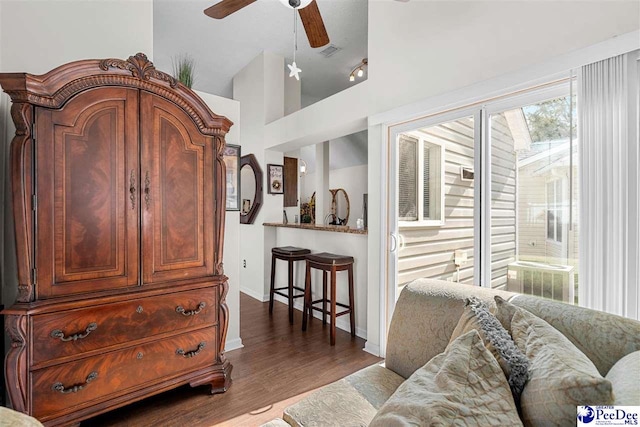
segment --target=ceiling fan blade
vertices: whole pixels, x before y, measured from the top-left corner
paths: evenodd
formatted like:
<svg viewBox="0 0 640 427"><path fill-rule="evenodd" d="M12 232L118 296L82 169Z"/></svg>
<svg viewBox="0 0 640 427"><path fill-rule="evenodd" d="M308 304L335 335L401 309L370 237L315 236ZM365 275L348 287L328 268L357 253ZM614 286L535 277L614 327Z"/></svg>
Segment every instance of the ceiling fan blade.
<svg viewBox="0 0 640 427"><path fill-rule="evenodd" d="M257 0L223 0L218 3L204 10L204 13L211 18L220 19L224 18L229 15L247 6L256 1Z"/></svg>
<svg viewBox="0 0 640 427"><path fill-rule="evenodd" d="M315 0L313 0L309 5L302 9L298 10L306 32L309 41L312 48L315 48L323 46L329 43L329 38L322 18L317 4Z"/></svg>

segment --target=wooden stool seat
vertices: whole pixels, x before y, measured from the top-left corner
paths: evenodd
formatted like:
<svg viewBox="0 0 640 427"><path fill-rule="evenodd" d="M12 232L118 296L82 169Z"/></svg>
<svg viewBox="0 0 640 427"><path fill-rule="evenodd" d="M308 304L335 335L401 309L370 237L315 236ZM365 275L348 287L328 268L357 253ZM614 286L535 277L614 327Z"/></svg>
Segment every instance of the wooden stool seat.
<svg viewBox="0 0 640 427"><path fill-rule="evenodd" d="M306 257L307 261L308 260L315 263L326 265L345 265L354 263L354 258L350 256L338 255L330 253L324 252L322 253L311 254Z"/></svg>
<svg viewBox="0 0 640 427"><path fill-rule="evenodd" d="M326 324L326 315L329 314L330 318L330 344L335 346L336 324L336 318L343 315L350 314L350 330L352 337L355 336L354 285L353 278L353 270L354 258L350 256L340 255L323 252L324 253L310 254L306 256L305 294L302 330L306 330L308 316L313 317L313 310L322 312L322 317L323 325ZM349 298L349 305L337 302L336 282L336 272L346 270L348 274ZM318 269L323 271L323 292L322 299L312 300L311 279L311 268ZM331 273L331 281L330 298L327 298L328 283L327 278L327 273ZM346 310L337 313L337 307L345 308ZM314 307L317 303L322 303L322 307ZM331 306L327 311L327 304Z"/></svg>
<svg viewBox="0 0 640 427"><path fill-rule="evenodd" d="M272 253L284 256L301 256L309 254L312 252L308 249L291 246L285 246L283 247L278 247L272 248Z"/></svg>
<svg viewBox="0 0 640 427"><path fill-rule="evenodd" d="M301 261L312 252L308 249L290 246L272 248L271 282L270 288L269 312L271 315L273 311L274 295L277 294L288 299L289 311L289 323L293 324L293 313L294 299L304 297L304 288L294 285L293 263L296 261ZM288 285L284 287L275 288L275 268L277 259L288 261ZM294 294L294 290L300 292L298 295ZM287 292L283 292L285 289Z"/></svg>

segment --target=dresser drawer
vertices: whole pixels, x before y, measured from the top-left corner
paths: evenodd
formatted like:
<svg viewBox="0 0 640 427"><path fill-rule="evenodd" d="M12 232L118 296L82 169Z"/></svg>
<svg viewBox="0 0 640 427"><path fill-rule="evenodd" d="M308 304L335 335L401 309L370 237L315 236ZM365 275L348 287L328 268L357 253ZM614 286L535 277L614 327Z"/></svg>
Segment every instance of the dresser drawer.
<svg viewBox="0 0 640 427"><path fill-rule="evenodd" d="M148 383L165 381L172 376L213 365L216 360L218 350L216 345L217 327L213 326L154 342L39 370L32 373L33 409L33 416L43 420L62 411L71 412L78 409L79 405L95 404L101 398L109 398L132 391L133 387L142 387Z"/></svg>
<svg viewBox="0 0 640 427"><path fill-rule="evenodd" d="M92 350L186 328L202 326L206 324L217 324L217 287L207 288L136 299L127 302L99 305L94 307L49 314L33 316L33 342L32 363L35 364L67 356L76 356Z"/></svg>

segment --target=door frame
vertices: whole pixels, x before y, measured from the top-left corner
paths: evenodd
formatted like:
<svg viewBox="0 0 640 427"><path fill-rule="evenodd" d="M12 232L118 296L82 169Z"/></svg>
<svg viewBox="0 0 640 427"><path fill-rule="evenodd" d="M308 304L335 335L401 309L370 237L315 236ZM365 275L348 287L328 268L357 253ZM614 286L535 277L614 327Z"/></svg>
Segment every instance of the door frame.
<svg viewBox="0 0 640 427"><path fill-rule="evenodd" d="M383 358L386 352L387 333L398 295L398 288L395 284L398 270L398 247L401 243L398 238L398 226L397 191L392 191L392 177L397 177L397 152L394 148L399 134L420 128L431 126L469 116L474 117L474 159L474 169L476 182L474 188L474 285L491 288L491 161L483 161L491 158L491 132L489 122L491 115L513 108L538 102L558 96L566 95L566 85L572 81L572 76L561 78L556 74L553 79L543 83L472 103L400 122L382 124L380 137L384 147L381 162L382 170L380 186L384 191L381 200L382 207L380 220L381 234L380 275L381 279L380 318L380 353Z"/></svg>

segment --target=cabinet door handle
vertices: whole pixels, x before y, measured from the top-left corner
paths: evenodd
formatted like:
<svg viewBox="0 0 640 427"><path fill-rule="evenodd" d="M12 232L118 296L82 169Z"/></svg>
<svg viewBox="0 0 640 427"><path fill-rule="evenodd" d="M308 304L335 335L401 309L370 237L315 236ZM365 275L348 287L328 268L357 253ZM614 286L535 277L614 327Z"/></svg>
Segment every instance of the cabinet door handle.
<svg viewBox="0 0 640 427"><path fill-rule="evenodd" d="M130 178L130 184L129 191L130 195L129 196L131 204L131 209L133 210L135 209L136 189L136 182L135 171L131 169Z"/></svg>
<svg viewBox="0 0 640 427"><path fill-rule="evenodd" d="M199 354L205 346L207 342L200 342L196 350L185 352L183 349L179 348L176 351L176 355L180 355L184 357L185 358L190 358L195 356Z"/></svg>
<svg viewBox="0 0 640 427"><path fill-rule="evenodd" d="M181 306L177 306L176 308L176 312L181 314L184 316L193 316L199 314L206 305L206 303L201 301L195 310L186 310Z"/></svg>
<svg viewBox="0 0 640 427"><path fill-rule="evenodd" d="M59 339L64 342L73 341L77 341L77 340L86 338L89 334L97 329L97 323L93 322L87 326L84 332L79 332L72 335L65 337L64 331L57 329L52 331L49 335L53 338Z"/></svg>
<svg viewBox="0 0 640 427"><path fill-rule="evenodd" d="M52 385L52 390L63 394L76 393L79 391L84 389L87 385L98 377L98 373L94 371L89 374L86 379L84 383L74 385L67 388L60 382L57 382Z"/></svg>
<svg viewBox="0 0 640 427"><path fill-rule="evenodd" d="M145 176L145 186L144 191L145 195L144 197L147 211L148 209L149 211L150 197L150 180L149 171L146 171Z"/></svg>

